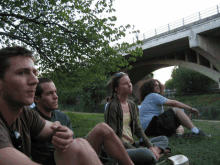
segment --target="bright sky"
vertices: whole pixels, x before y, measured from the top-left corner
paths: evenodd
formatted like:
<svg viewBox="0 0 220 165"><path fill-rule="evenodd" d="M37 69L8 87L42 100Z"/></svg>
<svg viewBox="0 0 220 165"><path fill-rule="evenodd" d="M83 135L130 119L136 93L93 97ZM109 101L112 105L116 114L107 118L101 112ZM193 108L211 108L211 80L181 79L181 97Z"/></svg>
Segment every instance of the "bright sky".
<svg viewBox="0 0 220 165"><path fill-rule="evenodd" d="M220 4L220 0L210 0L206 1L198 0L159 0L154 0L150 1L144 0L118 0L114 2L114 8L116 9L117 25L124 25L128 24L135 25L135 29L140 30L140 33L144 33L149 31L179 20L181 19L216 6ZM157 79L163 83L171 78L171 72L174 67L163 68L158 70L154 72L154 78ZM136 36L133 33L133 35L128 38L129 39Z"/></svg>

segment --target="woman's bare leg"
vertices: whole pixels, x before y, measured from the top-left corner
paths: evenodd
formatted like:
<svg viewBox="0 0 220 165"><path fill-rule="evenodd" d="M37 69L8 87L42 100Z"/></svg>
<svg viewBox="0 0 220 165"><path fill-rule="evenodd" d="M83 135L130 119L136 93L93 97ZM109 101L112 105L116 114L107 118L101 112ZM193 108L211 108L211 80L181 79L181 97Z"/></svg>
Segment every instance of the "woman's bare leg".
<svg viewBox="0 0 220 165"><path fill-rule="evenodd" d="M121 141L114 132L108 125L104 123L101 123L97 125L93 128L86 137L85 139L88 140L88 141L94 150L99 154L102 146L103 145L109 156L117 160L121 163L125 165L133 165L133 163L127 153Z"/></svg>
<svg viewBox="0 0 220 165"><path fill-rule="evenodd" d="M60 153L55 151L54 154L55 160L57 165L95 165L100 165L102 164L99 159L96 153L89 143L86 140L77 138L79 139L74 139L73 141L64 153Z"/></svg>

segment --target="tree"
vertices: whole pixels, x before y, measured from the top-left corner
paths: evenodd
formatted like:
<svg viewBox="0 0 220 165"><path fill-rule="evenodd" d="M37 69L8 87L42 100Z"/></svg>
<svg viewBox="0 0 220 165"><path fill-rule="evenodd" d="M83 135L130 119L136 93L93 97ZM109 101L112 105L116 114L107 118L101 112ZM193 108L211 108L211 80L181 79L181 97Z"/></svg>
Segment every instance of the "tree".
<svg viewBox="0 0 220 165"><path fill-rule="evenodd" d="M0 43L3 45L21 44L30 48L37 53L37 63L41 72L48 75L52 74L52 77L56 78L57 83L56 85L68 86L75 85L79 85L83 82L88 81L92 82L96 75L107 75L108 73L117 71L123 68L129 67L129 60L135 61L135 56L143 55L140 47L131 48L134 44L123 43L115 46L111 46L111 43L117 41L125 36L125 32L130 28L130 25L115 27L115 22L117 18L112 14L115 10L112 8L113 0L102 0L98 1L88 0L73 0L75 1L66 0L1 0L0 5ZM128 59L125 59L123 55L125 53L129 53L134 56Z"/></svg>
<svg viewBox="0 0 220 165"><path fill-rule="evenodd" d="M86 107L87 106L94 107L98 112L99 108L99 105L104 98L105 98L106 94L106 89L107 79L105 78L97 78L96 80L90 83L83 86L82 88L81 99Z"/></svg>
<svg viewBox="0 0 220 165"><path fill-rule="evenodd" d="M173 69L172 76L172 82L174 86L177 90L177 93L200 93L207 92L209 89L210 84L214 83L214 80L211 79L195 71L185 68L179 68L177 67Z"/></svg>
<svg viewBox="0 0 220 165"><path fill-rule="evenodd" d="M174 89L175 87L172 79L170 79L165 82L165 87L168 89Z"/></svg>

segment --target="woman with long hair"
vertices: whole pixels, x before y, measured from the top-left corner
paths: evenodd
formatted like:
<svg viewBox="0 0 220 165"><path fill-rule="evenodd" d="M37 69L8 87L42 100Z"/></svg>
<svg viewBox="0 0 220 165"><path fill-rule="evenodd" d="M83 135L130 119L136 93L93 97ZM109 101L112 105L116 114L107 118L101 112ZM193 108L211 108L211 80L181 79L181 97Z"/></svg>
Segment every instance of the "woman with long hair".
<svg viewBox="0 0 220 165"><path fill-rule="evenodd" d="M143 81L142 81L139 88L140 100L142 102L140 110L140 117L141 125L144 131L147 136L156 136L163 135L170 136L175 135L180 136L184 133L184 129L181 125L187 128L191 131L190 137L193 136L201 136L212 137L204 133L196 127L194 125L185 113L180 109L188 110L195 115L198 115L198 110L180 102L175 100L168 99L162 96L164 91L164 86L158 80L154 79L148 79ZM163 106L167 106L174 107L169 109L164 112Z"/></svg>
<svg viewBox="0 0 220 165"><path fill-rule="evenodd" d="M110 96L108 104L106 108L105 115L105 119L106 123L110 126L121 140L133 162L136 164L147 163L151 164L155 164L159 158L163 156L165 152L169 152L168 147L167 149L168 143L168 139L164 136L156 137L152 139L148 139L144 133L139 123L136 104L132 101L127 98L132 92L132 85L130 80L128 74L121 72L114 74L111 83L112 92ZM136 135L140 142L135 142L133 136Z"/></svg>

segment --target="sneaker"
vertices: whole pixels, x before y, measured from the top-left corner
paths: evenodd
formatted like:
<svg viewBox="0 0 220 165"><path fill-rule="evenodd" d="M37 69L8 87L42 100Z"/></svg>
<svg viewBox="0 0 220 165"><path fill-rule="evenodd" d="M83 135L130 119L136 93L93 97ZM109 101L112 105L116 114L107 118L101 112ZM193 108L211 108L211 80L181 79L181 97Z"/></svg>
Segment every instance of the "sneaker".
<svg viewBox="0 0 220 165"><path fill-rule="evenodd" d="M192 136L198 136L199 137L200 136L209 137L210 139L211 135L210 134L206 134L199 129L199 133L197 134L193 132L192 134L191 132Z"/></svg>

